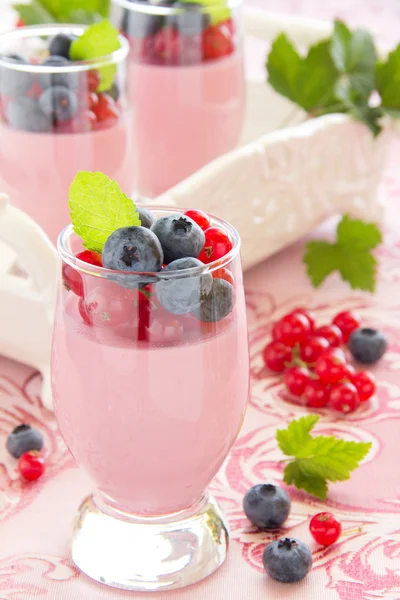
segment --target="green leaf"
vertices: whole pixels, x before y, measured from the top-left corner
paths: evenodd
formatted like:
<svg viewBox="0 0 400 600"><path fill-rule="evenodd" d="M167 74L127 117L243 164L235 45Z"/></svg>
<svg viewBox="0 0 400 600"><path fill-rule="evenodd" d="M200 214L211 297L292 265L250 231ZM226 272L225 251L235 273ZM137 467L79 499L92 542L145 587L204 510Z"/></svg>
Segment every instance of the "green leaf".
<svg viewBox="0 0 400 600"><path fill-rule="evenodd" d="M314 287L318 287L332 273L338 270L343 280L348 282L353 289L359 289L371 292L375 291L377 262L371 251L381 243L382 235L376 224L364 222L344 215L337 229L337 241L333 243L322 241L312 241L306 244L306 250L303 260L307 268L308 275Z"/></svg>
<svg viewBox="0 0 400 600"><path fill-rule="evenodd" d="M109 16L111 0L40 0L43 7L54 17L56 21L62 22L66 22L67 15L76 11L81 10L88 12L99 13L103 18L107 18Z"/></svg>
<svg viewBox="0 0 400 600"><path fill-rule="evenodd" d="M120 189L117 183L100 172L79 172L70 187L69 196L69 205L71 219L75 233L82 238L85 247L101 253L104 243L112 232L121 227L140 225L140 219L134 203Z"/></svg>
<svg viewBox="0 0 400 600"><path fill-rule="evenodd" d="M301 105L307 112L317 108L321 105L326 106L337 104L337 99L335 93L335 84L338 74L338 72L332 60L330 53L330 42L327 40L318 43L310 48L308 54L302 62L302 66L297 81L297 88Z"/></svg>
<svg viewBox="0 0 400 600"><path fill-rule="evenodd" d="M306 416L302 417L297 420L292 420L287 429L281 430L277 430L276 437L280 448L283 453L287 455L295 455L301 452L306 444L313 439L311 438L310 432L318 421L320 417L317 415L311 414Z"/></svg>
<svg viewBox="0 0 400 600"><path fill-rule="evenodd" d="M17 12L21 20L27 25L34 25L41 24L50 23L54 22L54 18L43 6L38 0L32 0L30 4L14 4L13 7Z"/></svg>
<svg viewBox="0 0 400 600"><path fill-rule="evenodd" d="M89 12L82 9L78 9L69 13L63 18L63 22L68 23L73 23L86 25L90 25L101 22L103 20L103 16L99 13L93 12Z"/></svg>
<svg viewBox="0 0 400 600"><path fill-rule="evenodd" d="M377 57L375 46L371 34L365 30L359 28L352 33L343 22L336 20L330 48L332 58L336 67L341 74L347 74L351 89L355 92L360 100L366 101L369 97L375 86L375 68Z"/></svg>
<svg viewBox="0 0 400 600"><path fill-rule="evenodd" d="M280 94L286 97L292 101L298 104L297 82L301 67L302 59L286 35L282 32L275 40L268 55L267 60L268 81L273 88Z"/></svg>
<svg viewBox="0 0 400 600"><path fill-rule="evenodd" d="M382 107L386 109L400 109L400 44L396 49L389 53L386 61L379 62L376 67L376 75L377 89L381 97L382 103Z"/></svg>
<svg viewBox="0 0 400 600"><path fill-rule="evenodd" d="M74 61L96 59L110 54L121 47L117 29L108 21L104 21L91 25L80 37L72 42L70 49L70 59ZM107 90L112 86L115 77L116 69L116 65L107 65L98 70L101 76L101 82L98 89L99 92Z"/></svg>
<svg viewBox="0 0 400 600"><path fill-rule="evenodd" d="M309 433L320 418L316 415L310 415L291 422L286 430L277 430L277 442L284 454L293 456L294 460L287 465L284 471L284 481L288 484L293 485L310 493L321 499L325 499L328 491L327 482L337 482L349 479L352 471L356 469L368 453L371 447L371 443L350 442L333 436L318 436L314 438Z"/></svg>

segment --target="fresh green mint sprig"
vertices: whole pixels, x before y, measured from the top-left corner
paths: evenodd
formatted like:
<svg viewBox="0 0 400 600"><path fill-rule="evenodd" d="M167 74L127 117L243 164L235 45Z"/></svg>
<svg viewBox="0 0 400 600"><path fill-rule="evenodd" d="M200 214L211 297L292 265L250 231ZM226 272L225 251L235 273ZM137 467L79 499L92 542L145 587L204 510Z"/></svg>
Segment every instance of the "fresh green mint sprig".
<svg viewBox="0 0 400 600"><path fill-rule="evenodd" d="M290 422L287 429L277 430L276 437L280 450L287 456L294 457L286 466L284 472L284 482L305 491L322 500L327 497L328 489L328 481L333 483L348 480L353 470L359 467L360 462L366 457L372 445L371 443L351 442L331 436L320 436L312 437L310 433L319 420L319 416L312 414Z"/></svg>
<svg viewBox="0 0 400 600"><path fill-rule="evenodd" d="M379 61L373 39L370 33L363 29L350 30L341 20L335 20L332 37L311 46L304 57L299 53L286 35L282 33L275 39L267 58L268 82L276 91L296 104L313 117L334 113L346 113L365 123L376 136L381 130L381 118L385 115L400 117L400 45L383 61ZM376 91L380 97L371 105L371 95Z"/></svg>
<svg viewBox="0 0 400 600"><path fill-rule="evenodd" d="M100 253L108 237L118 228L142 225L134 202L123 193L117 183L100 172L85 172L81 171L75 178L70 187L69 194L69 205L71 221L75 232L82 240L85 247L89 249Z"/></svg>
<svg viewBox="0 0 400 600"><path fill-rule="evenodd" d="M360 220L353 219L348 215L344 215L338 225L336 242L332 243L322 240L308 241L303 261L306 266L309 277L314 287L319 287L331 273L338 271L344 281L348 282L352 288L371 292L375 292L377 269L378 262L372 252L382 241L382 234L375 223L366 223Z"/></svg>
<svg viewBox="0 0 400 600"><path fill-rule="evenodd" d="M32 25L57 22L64 23L74 23L91 24L100 21L109 16L111 0L32 0L27 4L14 4L13 7L18 13L21 20L25 25Z"/></svg>

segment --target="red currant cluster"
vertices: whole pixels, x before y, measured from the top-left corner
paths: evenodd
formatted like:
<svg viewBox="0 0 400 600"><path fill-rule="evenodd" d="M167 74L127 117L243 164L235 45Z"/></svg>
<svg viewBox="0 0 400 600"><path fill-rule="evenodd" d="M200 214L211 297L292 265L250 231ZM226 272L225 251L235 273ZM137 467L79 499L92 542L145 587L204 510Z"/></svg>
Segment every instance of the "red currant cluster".
<svg viewBox="0 0 400 600"><path fill-rule="evenodd" d="M347 310L335 316L331 324L320 327L316 327L314 314L307 310L299 308L286 315L273 325L272 340L263 350L263 356L266 366L275 373L284 373L284 383L290 395L311 408L321 408L326 406L343 413L353 412L359 405L372 397L376 390L375 379L371 373L364 371L356 371L352 365L347 363L345 354L340 346L347 343L352 332L360 326L359 318Z"/></svg>

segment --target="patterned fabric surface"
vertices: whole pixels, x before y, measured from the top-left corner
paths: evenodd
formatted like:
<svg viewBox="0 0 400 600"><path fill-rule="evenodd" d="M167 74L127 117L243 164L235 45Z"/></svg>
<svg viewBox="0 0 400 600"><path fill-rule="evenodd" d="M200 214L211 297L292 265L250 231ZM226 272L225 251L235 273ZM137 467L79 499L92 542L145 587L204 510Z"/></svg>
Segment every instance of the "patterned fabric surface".
<svg viewBox="0 0 400 600"><path fill-rule="evenodd" d="M150 600L206 599L211 600L260 600L264 598L286 600L400 600L400 477L398 468L400 407L400 382L397 374L400 366L400 306L397 290L400 285L400 175L396 165L400 144L396 141L380 193L386 207L385 242L378 252L380 263L380 279L377 293L374 297L352 292L334 276L317 292L310 287L301 262L304 242L293 246L245 275L251 348L252 385L248 413L240 436L224 467L212 484L212 491L222 505L229 519L232 540L228 561L218 572L200 585L177 592L145 595ZM275 430L304 412L283 399L279 380L266 374L262 367L261 350L268 339L271 323L293 307L298 305L312 307L321 322L326 322L341 309L356 308L368 324L383 329L390 340L390 350L375 371L378 381L378 394L371 404L342 420L323 410L317 433L332 433L351 440L372 442L372 450L367 460L348 482L332 485L327 503L317 502L305 494L291 490L293 508L283 532L309 542L314 552L314 569L302 583L286 586L269 580L262 570L261 554L271 535L256 532L245 519L241 507L243 494L252 485L267 480L279 483L281 479L281 455L275 444ZM38 397L39 377L25 367L0 358L0 600L42 598L52 600L95 600L139 598L143 595L115 591L94 583L77 571L69 559L69 540L71 523L80 500L90 491L90 481L75 466L58 433L54 417L43 408ZM371 24L385 41L393 41L400 13L400 4L395 0L337 0L324 3L313 0L280 0L279 10L329 19L338 14L355 23ZM20 483L13 460L3 450L7 433L18 424L27 421L43 430L49 458L46 475L34 485ZM313 543L308 532L308 517L324 509L335 511L342 521L345 534L331 549L322 549ZM258 0L259 6L275 10L278 3L271 0ZM321 235L330 235L329 225L321 229Z"/></svg>

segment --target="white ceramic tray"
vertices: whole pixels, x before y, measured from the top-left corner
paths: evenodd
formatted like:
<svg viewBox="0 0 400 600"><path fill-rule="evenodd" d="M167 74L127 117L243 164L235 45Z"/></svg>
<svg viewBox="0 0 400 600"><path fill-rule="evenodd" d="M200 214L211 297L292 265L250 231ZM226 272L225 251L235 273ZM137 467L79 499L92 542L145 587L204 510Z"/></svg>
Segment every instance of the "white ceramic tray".
<svg viewBox="0 0 400 600"><path fill-rule="evenodd" d="M238 229L242 238L242 259L246 269L308 233L324 219L338 213L348 212L368 220L379 218L380 212L376 191L385 162L386 151L391 134L388 129L375 140L364 125L353 122L344 115L333 115L306 121L301 111L293 113L293 107L267 86L263 66L268 44L280 31L285 30L298 45L305 45L329 35L329 25L303 19L273 16L263 11L247 10L245 14L248 100L245 128L240 147L210 164L156 200L157 204L174 204L187 207L196 207L224 217ZM54 248L37 225L20 211L8 203L8 199L0 194L0 354L33 366L43 373L43 402L48 408L52 407L49 377L50 347L56 277L56 254ZM0 6L0 23L12 23L13 15ZM290 116L295 124L280 130L279 125Z"/></svg>

